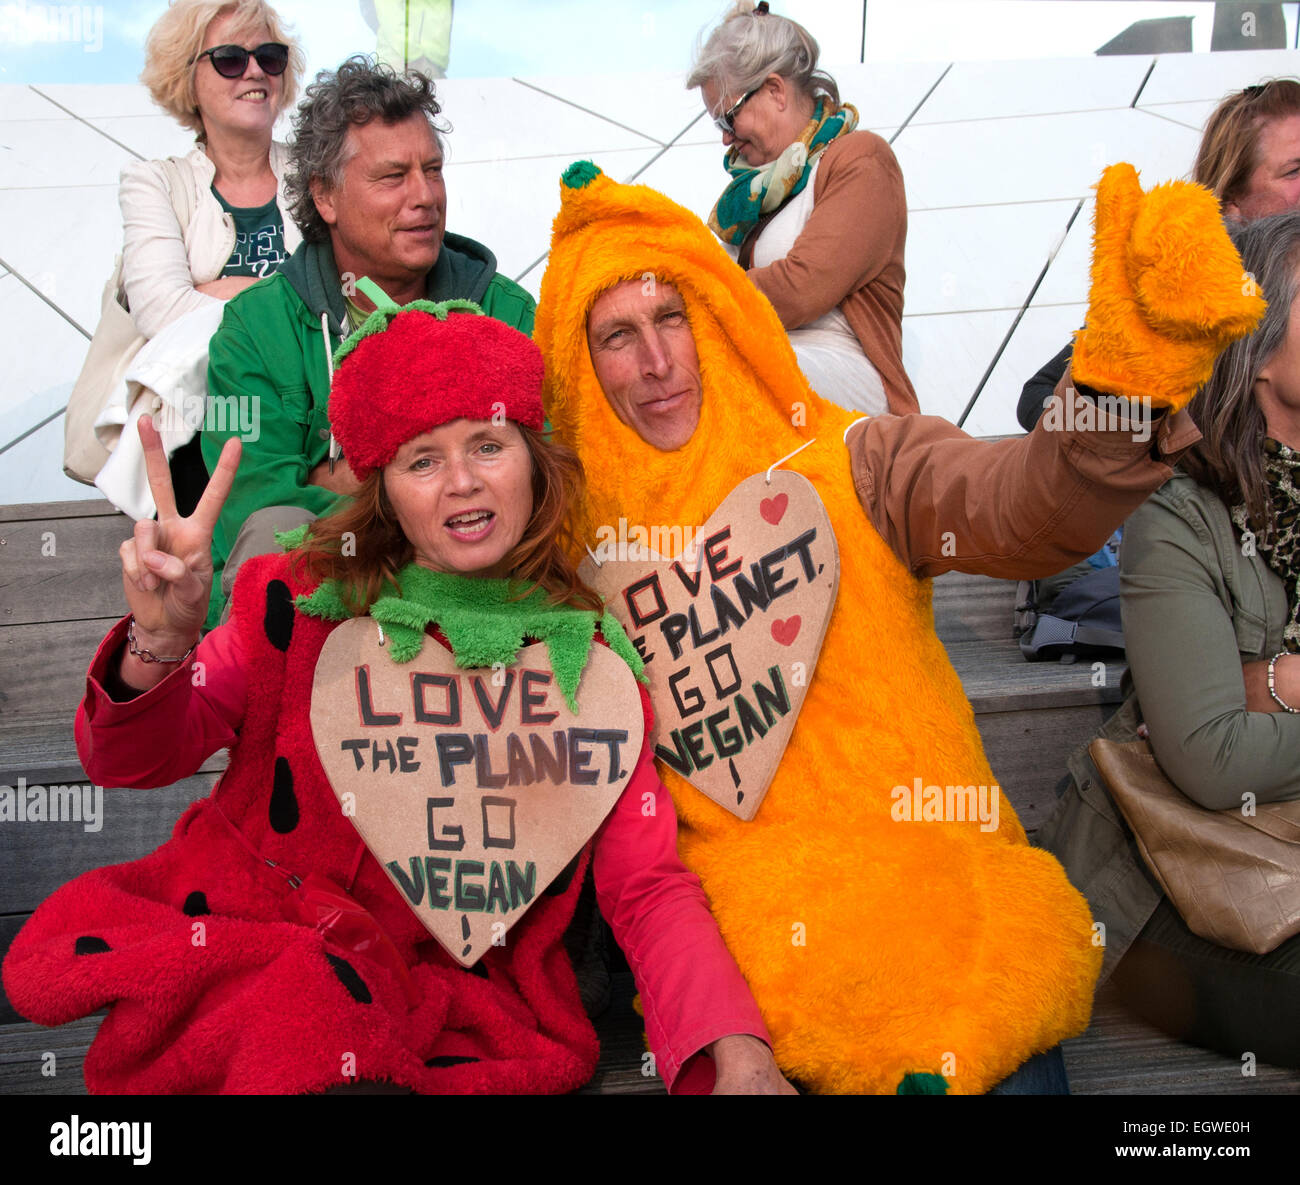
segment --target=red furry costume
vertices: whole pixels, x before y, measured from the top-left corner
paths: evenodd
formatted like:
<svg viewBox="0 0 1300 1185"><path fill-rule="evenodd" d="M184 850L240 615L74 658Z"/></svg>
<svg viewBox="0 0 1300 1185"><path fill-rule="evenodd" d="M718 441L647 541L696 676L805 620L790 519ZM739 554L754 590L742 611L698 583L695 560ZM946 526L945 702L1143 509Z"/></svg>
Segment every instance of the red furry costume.
<svg viewBox="0 0 1300 1185"><path fill-rule="evenodd" d="M77 723L78 751L89 777L114 785L159 786L190 774L217 748L231 747L230 766L211 796L184 813L168 843L143 860L89 872L50 896L19 934L4 963L4 984L16 1008L39 1023L56 1024L111 1006L84 1064L87 1087L104 1092L314 1092L352 1080L387 1081L424 1093L555 1093L579 1087L595 1071L598 1049L562 939L590 862L599 903L637 978L656 1066L671 1090L708 1089L713 1063L693 1055L728 1034L768 1039L751 996L719 934L697 880L676 858L676 818L645 741L625 790L591 839L536 897L526 915L468 971L452 960L426 929L362 841L325 777L311 725L314 675L326 638L350 612L337 582L308 583L282 555L248 561L235 583L232 621L210 634L165 680L120 703L102 685L118 670L128 622L118 623L94 657ZM397 307L373 284L367 293L380 307L341 349L331 405L336 431L357 476L386 466L402 444L453 420L485 419L501 410L514 422L540 427L541 358L527 338L464 302ZM552 603L547 591L410 562L369 606L393 663L409 662L426 646L446 644L462 667L510 666L530 637L545 644L556 683L576 712L591 644L599 640L637 671L640 664L620 628L593 612ZM345 945L294 906L298 881L311 877L345 890L375 921ZM413 791L438 785L437 764L426 762ZM641 693L647 739L653 723L647 694Z"/></svg>
<svg viewBox="0 0 1300 1185"><path fill-rule="evenodd" d="M58 1024L113 1005L85 1061L85 1079L92 1092L309 1092L342 1084L346 1076L395 1082L421 1092L554 1092L574 1089L591 1077L599 1052L561 939L592 856L600 903L627 948L647 1009L650 1043L669 1088L707 1088L712 1063L695 1058L699 1074L680 1073L689 1057L719 1035L766 1032L709 915L697 882L676 860L674 816L646 748L620 803L576 861L576 875L559 878L510 932L509 941L468 971L457 966L421 925L343 815L320 767L308 719L315 658L335 624L293 611L291 596L308 590L290 577L284 556L251 560L236 584L234 621L247 680L247 707L228 771L213 795L184 813L170 842L141 861L91 871L50 896L19 934L4 964L5 987L17 1009L43 1024ZM285 877L255 859L230 826L287 873L324 875L350 890L387 931L412 974L420 1002L410 1011L396 977L373 962L333 954L313 929L281 919ZM127 756L150 785L171 780L200 761L191 744L137 726ZM154 711L160 697L180 697L188 703L191 742L213 710L193 688L188 663L150 693L116 709L121 716ZM124 760L121 743L100 737L87 716L107 700L93 683L78 718L79 751L91 777ZM123 622L107 638L90 672L101 677L126 635ZM658 798L657 816L644 816L642 794ZM216 633L199 650L215 653Z"/></svg>

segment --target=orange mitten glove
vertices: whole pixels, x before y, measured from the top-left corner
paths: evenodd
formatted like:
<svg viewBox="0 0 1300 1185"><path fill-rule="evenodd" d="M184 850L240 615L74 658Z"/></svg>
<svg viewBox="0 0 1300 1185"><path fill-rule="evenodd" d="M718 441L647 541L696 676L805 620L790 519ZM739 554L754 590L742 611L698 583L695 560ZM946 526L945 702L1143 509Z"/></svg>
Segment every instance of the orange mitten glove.
<svg viewBox="0 0 1300 1185"><path fill-rule="evenodd" d="M1076 333L1071 373L1078 382L1110 394L1149 399L1156 407L1182 408L1206 380L1221 349L1254 329L1266 307L1225 230L1216 198L1204 186L1182 182L1163 183L1144 194L1133 166L1123 162L1107 168L1098 186L1089 307L1085 327Z"/></svg>

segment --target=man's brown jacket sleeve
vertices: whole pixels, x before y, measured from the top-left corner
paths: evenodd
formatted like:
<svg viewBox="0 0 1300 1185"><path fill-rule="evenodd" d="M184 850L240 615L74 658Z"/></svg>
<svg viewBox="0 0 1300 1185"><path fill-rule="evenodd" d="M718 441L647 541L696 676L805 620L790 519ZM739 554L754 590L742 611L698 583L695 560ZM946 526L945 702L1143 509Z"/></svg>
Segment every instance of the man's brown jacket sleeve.
<svg viewBox="0 0 1300 1185"><path fill-rule="evenodd" d="M1053 574L1095 552L1123 520L1170 476L1177 458L1201 436L1187 412L1158 415L1146 424L1147 440L1137 419L1130 425L1093 404L1094 429L1052 427L1081 421L1082 396L1073 396L1068 369L1057 388L1057 398L1075 398L1074 418L1044 414L1030 435L993 442L975 440L943 418L919 415L874 417L851 426L846 438L857 495L879 532L913 574L927 578L952 569L1010 579L1031 579Z"/></svg>

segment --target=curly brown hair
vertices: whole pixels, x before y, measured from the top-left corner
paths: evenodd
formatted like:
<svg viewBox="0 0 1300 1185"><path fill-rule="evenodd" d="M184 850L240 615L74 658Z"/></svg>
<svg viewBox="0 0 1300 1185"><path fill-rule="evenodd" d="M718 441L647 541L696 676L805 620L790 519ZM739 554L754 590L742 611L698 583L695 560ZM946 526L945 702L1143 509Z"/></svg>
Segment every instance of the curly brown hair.
<svg viewBox="0 0 1300 1185"><path fill-rule="evenodd" d="M302 546L291 554L291 567L295 577L321 581L331 578L339 583L346 608L353 615L365 614L379 596L386 581L398 586L397 573L414 559L414 548L403 532L384 487L383 470L375 470L362 483L359 491L349 505L311 524ZM553 604L603 612L602 598L582 581L568 555L573 545L572 511L580 502L586 481L581 462L573 450L526 426L518 425L533 463L532 476L533 510L521 539L504 559L512 580L519 584L518 598L526 597L534 588L544 589Z"/></svg>
<svg viewBox="0 0 1300 1185"><path fill-rule="evenodd" d="M350 129L377 118L386 124L396 124L418 114L427 120L439 147L443 147L442 130L435 121L441 110L432 81L416 70L399 76L393 69L365 55L353 55L333 71L319 72L293 117L294 135L290 143L290 166L286 186L292 215L307 243L329 242L329 227L318 212L312 192L313 183L320 180L328 190L336 190L342 183L344 167L350 155L347 137Z"/></svg>

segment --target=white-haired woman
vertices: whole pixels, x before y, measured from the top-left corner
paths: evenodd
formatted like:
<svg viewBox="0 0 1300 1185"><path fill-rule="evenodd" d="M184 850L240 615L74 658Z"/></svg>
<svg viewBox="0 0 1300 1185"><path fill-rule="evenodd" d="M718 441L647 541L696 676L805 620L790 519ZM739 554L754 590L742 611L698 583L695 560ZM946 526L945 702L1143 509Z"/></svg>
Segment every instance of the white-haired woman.
<svg viewBox="0 0 1300 1185"><path fill-rule="evenodd" d="M708 222L772 303L788 333L803 372L820 395L869 413L918 411L918 402L902 363L901 322L903 303L906 206L902 173L888 143L872 132L857 129L858 111L840 100L834 79L817 68L818 44L801 25L741 0L700 47L686 86L699 89L728 149L723 163L731 177Z"/></svg>
<svg viewBox="0 0 1300 1185"><path fill-rule="evenodd" d="M186 157L133 163L122 171L119 197L124 222L123 285L136 330L149 341L190 313L207 309L208 320L194 320L195 332L174 343L154 365L169 362L202 378L203 365L180 365L211 332L221 303L275 270L301 240L284 195L285 148L271 137L278 116L296 97L305 59L266 0L174 0L149 32L142 80L156 103L197 136L196 146ZM172 470L182 511L194 507L207 479L196 437L173 456ZM110 468L127 489L144 487L142 458L134 454L128 467L125 456ZM131 429L122 436L129 447L137 439Z"/></svg>

